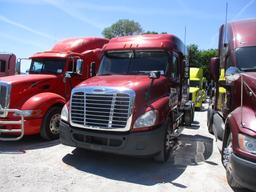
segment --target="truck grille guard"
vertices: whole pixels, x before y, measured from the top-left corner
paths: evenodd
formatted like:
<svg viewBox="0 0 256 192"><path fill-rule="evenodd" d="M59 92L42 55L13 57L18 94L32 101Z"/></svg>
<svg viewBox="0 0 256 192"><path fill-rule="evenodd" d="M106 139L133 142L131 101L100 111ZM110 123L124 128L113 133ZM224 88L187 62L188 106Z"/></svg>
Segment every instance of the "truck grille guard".
<svg viewBox="0 0 256 192"><path fill-rule="evenodd" d="M9 109L10 99L11 86L10 84L6 82L0 81L0 137L0 141L16 141L20 139L24 136L24 115L22 111L17 109ZM14 121L10 121L3 119L7 117L9 113L14 113L19 114L20 120ZM2 127L6 125L20 125L20 128L18 129L8 129L4 127ZM18 136L6 137L2 137L1 135L4 134L11 134L16 133L19 135Z"/></svg>
<svg viewBox="0 0 256 192"><path fill-rule="evenodd" d="M0 112L7 113L14 113L19 114L20 118L20 120L14 121L6 121L0 120L0 137L0 141L16 141L21 139L24 135L24 115L22 111L17 109L3 109L0 104ZM1 125L19 125L22 127L19 129L11 129L1 128ZM1 137L1 135L4 133L19 133L19 135L18 136L10 137Z"/></svg>

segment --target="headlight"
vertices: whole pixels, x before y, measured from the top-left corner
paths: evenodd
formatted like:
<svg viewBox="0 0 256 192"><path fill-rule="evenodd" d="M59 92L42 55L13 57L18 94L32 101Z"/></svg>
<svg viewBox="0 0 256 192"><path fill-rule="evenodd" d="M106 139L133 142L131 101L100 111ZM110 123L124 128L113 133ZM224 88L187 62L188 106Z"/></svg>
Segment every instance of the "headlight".
<svg viewBox="0 0 256 192"><path fill-rule="evenodd" d="M251 153L256 154L256 139L249 136L247 136L242 134L238 134L239 143L239 147L244 151Z"/></svg>
<svg viewBox="0 0 256 192"><path fill-rule="evenodd" d="M64 105L63 109L62 107L61 116L61 120L68 122L68 110L67 105Z"/></svg>
<svg viewBox="0 0 256 192"><path fill-rule="evenodd" d="M16 112L12 115L17 116L21 116L23 113L24 117L37 116L41 114L41 110L22 110L17 112Z"/></svg>
<svg viewBox="0 0 256 192"><path fill-rule="evenodd" d="M134 127L135 128L147 127L152 126L155 124L156 118L156 111L152 110L150 111L149 111L140 116L135 122Z"/></svg>

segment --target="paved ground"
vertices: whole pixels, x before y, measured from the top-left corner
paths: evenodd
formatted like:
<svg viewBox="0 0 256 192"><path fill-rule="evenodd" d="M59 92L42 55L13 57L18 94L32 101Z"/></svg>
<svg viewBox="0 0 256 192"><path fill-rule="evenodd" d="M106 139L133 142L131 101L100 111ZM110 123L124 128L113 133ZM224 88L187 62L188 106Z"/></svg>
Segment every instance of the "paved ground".
<svg viewBox="0 0 256 192"><path fill-rule="evenodd" d="M69 191L109 191L113 192L126 191L166 191L223 192L233 191L228 185L226 181L224 169L220 161L220 155L212 136L207 132L206 121L206 111L196 112L194 125L189 129L185 130L180 140L180 146L170 161L165 164L158 164L149 159L138 159L113 155L78 150L73 148L61 145L58 141L45 142L38 137L28 137L21 141L17 142L6 143L0 142L0 192L14 192L18 191L25 192L40 191L44 192L49 191L56 191L60 192Z"/></svg>

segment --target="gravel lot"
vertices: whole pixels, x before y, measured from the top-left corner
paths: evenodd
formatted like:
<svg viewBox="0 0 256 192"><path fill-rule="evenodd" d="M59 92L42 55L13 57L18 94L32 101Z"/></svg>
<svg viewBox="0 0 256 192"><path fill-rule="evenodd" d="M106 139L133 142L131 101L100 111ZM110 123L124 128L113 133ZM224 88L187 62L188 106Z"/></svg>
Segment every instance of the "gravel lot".
<svg viewBox="0 0 256 192"><path fill-rule="evenodd" d="M45 192L50 191L56 191L60 192L69 191L109 191L113 192L128 191L190 191L201 192L205 191L210 192L226 192L233 191L226 182L225 171L220 160L220 156L213 137L208 133L206 123L206 110L195 113L195 121L192 127L184 130L179 142L179 147L169 162L162 164L158 164L150 159L139 159L128 157L105 154L80 150L62 145L57 141L48 142L41 140L38 136L28 137L18 142L0 142L0 192L12 192L16 191L27 192L41 191Z"/></svg>

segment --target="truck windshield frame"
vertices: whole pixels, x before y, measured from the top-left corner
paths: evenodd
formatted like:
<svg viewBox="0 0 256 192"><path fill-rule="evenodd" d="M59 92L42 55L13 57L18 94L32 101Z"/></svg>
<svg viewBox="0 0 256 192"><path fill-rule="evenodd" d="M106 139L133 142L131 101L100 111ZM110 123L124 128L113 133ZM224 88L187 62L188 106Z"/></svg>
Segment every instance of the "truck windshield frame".
<svg viewBox="0 0 256 192"><path fill-rule="evenodd" d="M30 67L29 74L61 74L64 72L64 68L66 61L66 59L60 58L35 58L37 59L32 59Z"/></svg>
<svg viewBox="0 0 256 192"><path fill-rule="evenodd" d="M256 71L256 46L252 46L248 47L245 47L237 48L235 52L237 62L237 66L240 70L245 71Z"/></svg>
<svg viewBox="0 0 256 192"><path fill-rule="evenodd" d="M101 61L100 67L97 75L101 76L106 75L148 75L152 71L160 71L161 75L166 75L167 69L169 65L170 61L170 56L168 52L164 50L125 50L123 51L110 51L105 53Z"/></svg>

